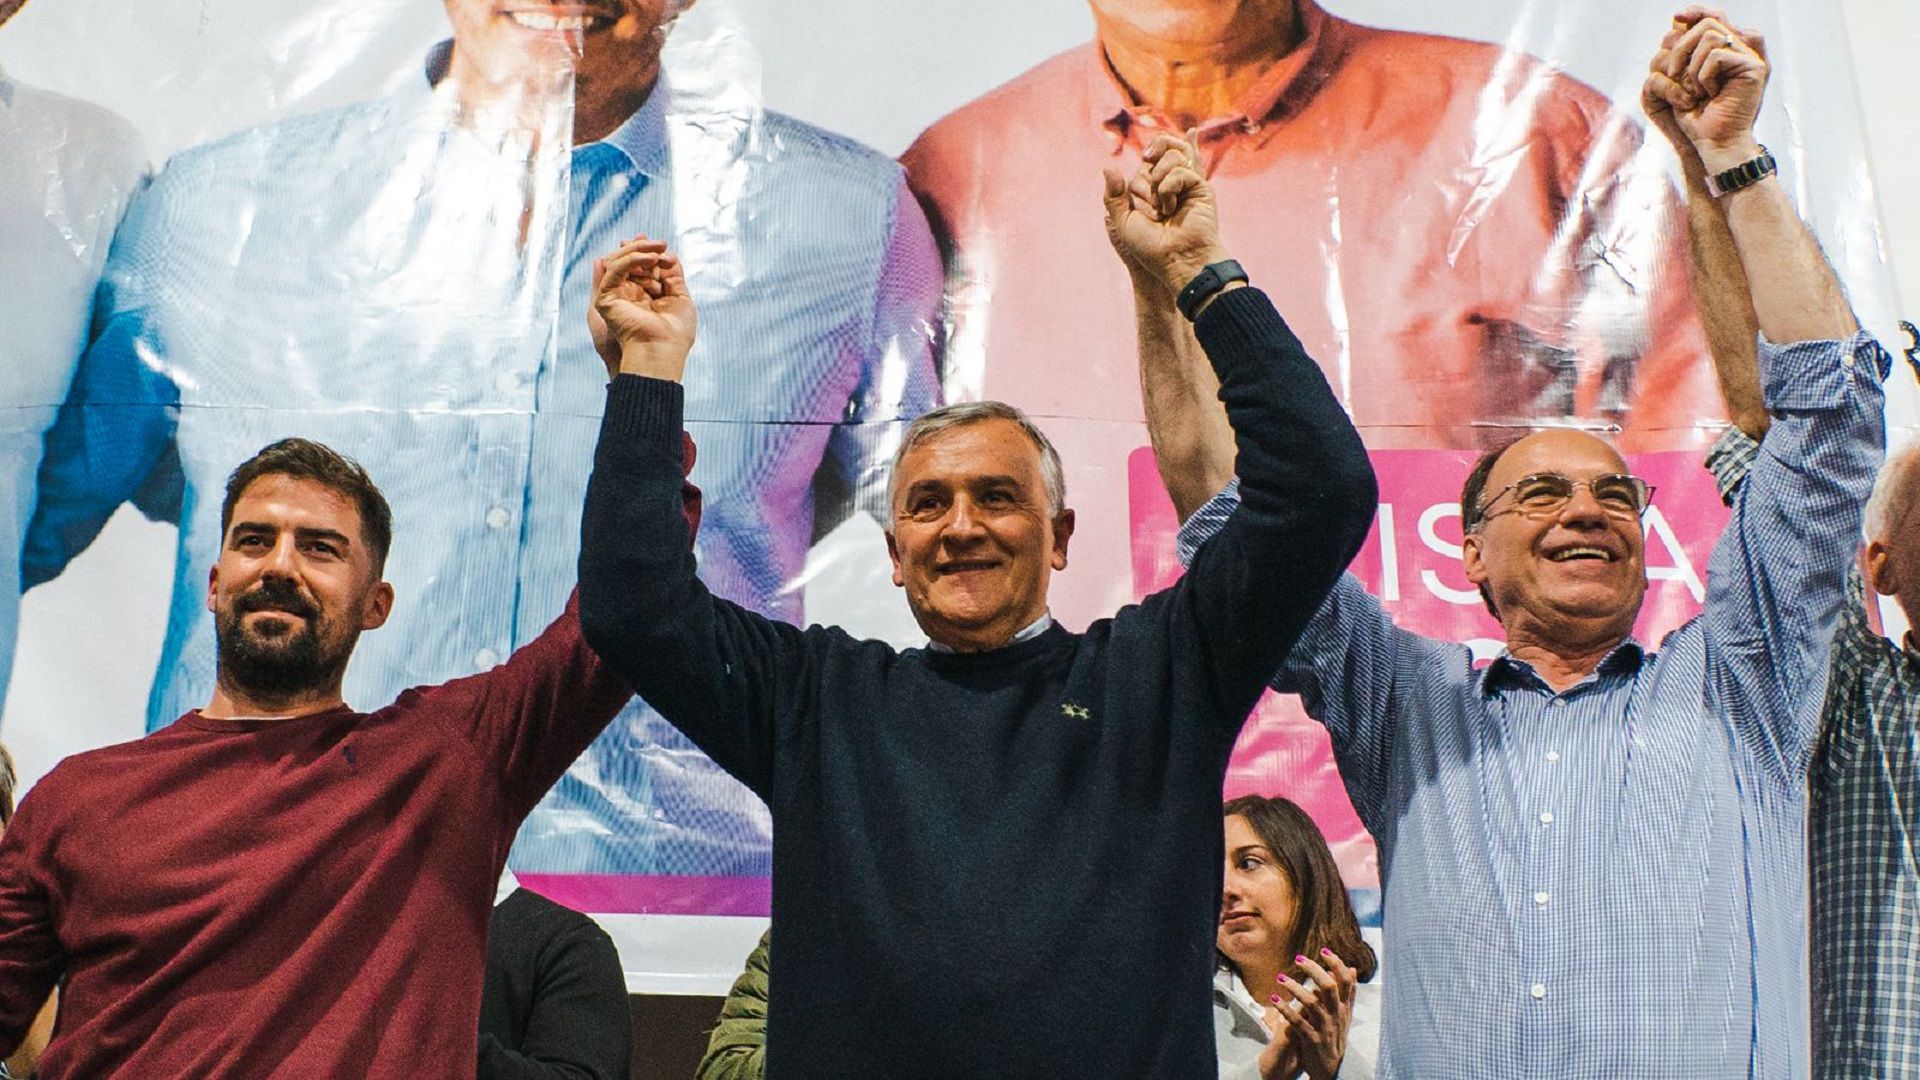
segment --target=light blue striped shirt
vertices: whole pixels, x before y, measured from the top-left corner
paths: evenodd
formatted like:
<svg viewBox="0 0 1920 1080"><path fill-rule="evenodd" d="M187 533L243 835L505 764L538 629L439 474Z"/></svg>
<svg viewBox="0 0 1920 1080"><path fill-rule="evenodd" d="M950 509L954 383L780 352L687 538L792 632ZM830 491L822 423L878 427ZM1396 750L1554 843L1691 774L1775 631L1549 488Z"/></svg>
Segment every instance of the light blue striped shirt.
<svg viewBox="0 0 1920 1080"><path fill-rule="evenodd" d="M815 532L856 500L877 503L897 427L936 402L931 333L942 281L936 247L896 164L871 150L777 114L661 87L608 139L576 148L525 131L476 129L441 91L422 87L395 97L253 130L178 155L130 212L106 268L94 343L54 434L27 563L37 580L56 574L119 502L141 489L182 522L175 599L147 721L154 727L206 702L214 685L214 641L203 590L219 546L219 505L226 474L271 439L298 433L360 458L393 503L396 530L387 574L399 595L391 622L362 639L346 679L347 701L363 709L497 662L558 615L575 581L580 512L607 381L585 327L592 261L639 232L673 239L700 307L701 337L687 368L687 408L707 510L697 544L703 577L717 593L774 618L801 619L798 578ZM636 704L615 721L528 821L514 864L541 872L767 874L769 826L760 803L652 712ZM816 509L816 484L843 496Z"/></svg>
<svg viewBox="0 0 1920 1080"><path fill-rule="evenodd" d="M1400 629L1351 575L1328 597L1275 681L1328 728L1346 789L1380 848L1386 929L1382 1077L1718 1078L1803 1076L1807 1070L1806 772L1819 724L1828 651L1867 495L1885 444L1881 385L1889 357L1864 333L1851 341L1762 348L1766 401L1776 419L1711 561L1705 612L1669 635L1656 653L1626 640L1580 683L1557 694L1525 663L1506 655L1476 671L1466 648ZM1183 559L1219 527L1238 499L1230 487L1182 526Z"/></svg>

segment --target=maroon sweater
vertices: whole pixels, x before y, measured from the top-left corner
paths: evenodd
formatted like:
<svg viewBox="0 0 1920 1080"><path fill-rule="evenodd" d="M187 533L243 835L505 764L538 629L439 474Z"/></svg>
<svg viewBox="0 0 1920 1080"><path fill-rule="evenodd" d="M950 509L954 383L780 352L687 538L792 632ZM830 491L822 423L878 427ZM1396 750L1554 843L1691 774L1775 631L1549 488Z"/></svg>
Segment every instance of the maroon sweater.
<svg viewBox="0 0 1920 1080"><path fill-rule="evenodd" d="M631 696L583 643L571 602L565 615L493 671L404 694L393 705L367 715L342 709L295 719L220 722L192 713L144 739L68 758L35 786L0 843L0 1054L12 1049L58 977L66 975L56 1032L41 1066L42 1077L473 1077L486 933L495 885L517 827L539 798Z"/></svg>

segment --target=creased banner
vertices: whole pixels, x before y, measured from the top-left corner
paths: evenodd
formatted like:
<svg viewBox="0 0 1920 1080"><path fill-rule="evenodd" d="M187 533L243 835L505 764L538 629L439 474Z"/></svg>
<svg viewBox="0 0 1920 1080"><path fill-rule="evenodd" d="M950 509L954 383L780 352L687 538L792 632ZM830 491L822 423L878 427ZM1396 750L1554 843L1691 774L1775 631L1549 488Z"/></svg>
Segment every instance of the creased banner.
<svg viewBox="0 0 1920 1080"><path fill-rule="evenodd" d="M886 465L902 423L939 401L997 397L1027 409L1060 445L1079 526L1052 611L1076 628L1172 580L1174 514L1155 472L1142 418L1130 289L1099 225L1099 171L1130 168L1157 131L1194 129L1220 201L1225 240L1321 363L1375 453L1383 503L1356 570L1408 627L1497 649L1495 626L1459 573L1458 485L1477 450L1535 424L1608 430L1659 492L1647 520L1650 593L1638 632L1652 642L1700 609L1707 553L1725 517L1698 457L1722 420L1688 283L1672 156L1636 115L1640 73L1671 12L1663 5L1494 0L1462 10L1387 1L1090 0L1087 4L609 0L584 5L156 0L135 12L76 0L38 0L0 27L0 414L0 538L20 550L19 576L0 575L0 656L17 657L1 732L32 779L67 753L137 736L208 700L214 648L204 595L226 472L266 442L293 433L322 440L365 461L395 507L394 618L359 644L345 690L358 707L494 665L558 614L573 584L581 505L605 380L584 319L592 260L638 232L669 239L683 258L702 318L686 406L708 512L697 544L702 576L719 594L783 620L835 622L906 645L919 638L890 579L881 535ZM730 980L768 900L770 829L766 809L641 703L632 705L527 821L512 855L522 882L607 919L637 988L714 991ZM1737 13L1770 33L1778 70L1762 129L1866 321L1894 343L1891 295L1837 15L1830 3L1767 0ZM1326 830L1365 917L1377 918L1378 870L1319 731L1291 701L1269 697L1243 734L1225 793L1288 794ZM1895 439L1913 427L1915 386L1904 370L1893 381Z"/></svg>

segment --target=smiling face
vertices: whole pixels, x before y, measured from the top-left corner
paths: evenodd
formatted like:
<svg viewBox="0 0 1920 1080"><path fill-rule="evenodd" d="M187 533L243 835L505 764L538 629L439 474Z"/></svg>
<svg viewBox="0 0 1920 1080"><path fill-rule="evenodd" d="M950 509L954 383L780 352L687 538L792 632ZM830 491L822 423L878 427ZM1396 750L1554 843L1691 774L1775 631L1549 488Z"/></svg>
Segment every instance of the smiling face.
<svg viewBox="0 0 1920 1080"><path fill-rule="evenodd" d="M1573 640L1593 637L1596 626L1623 638L1630 631L1646 589L1643 524L1638 514L1621 514L1596 498L1589 484L1598 477L1626 473L1625 463L1608 444L1590 435L1571 431L1546 431L1521 439L1499 457L1485 483L1486 516L1463 543L1463 566L1469 581L1489 588L1501 622L1511 634L1523 620L1532 632ZM1525 477L1552 472L1577 482L1571 498L1551 513L1525 511L1510 486Z"/></svg>
<svg viewBox="0 0 1920 1080"><path fill-rule="evenodd" d="M576 3L549 3L538 0L445 0L455 39L452 74L469 84L505 86L536 82L571 67L577 84L604 83L640 90L651 86L658 74L660 50L671 19L690 4L691 0L594 0Z"/></svg>
<svg viewBox="0 0 1920 1080"><path fill-rule="evenodd" d="M391 606L392 588L377 578L376 557L364 537L359 512L351 499L319 481L269 473L249 483L234 504L218 562L210 572L207 605L214 616L221 684L256 702L284 702L337 686L360 632L382 625Z"/></svg>
<svg viewBox="0 0 1920 1080"><path fill-rule="evenodd" d="M905 588L908 603L923 631L934 641L962 652L998 648L1044 613L1050 573L1065 568L1073 520L1072 510L1051 511L1042 473L1039 448L1015 421L991 418L938 431L908 450L897 462L889 546L895 584Z"/></svg>
<svg viewBox="0 0 1920 1080"><path fill-rule="evenodd" d="M1216 944L1219 951L1240 971L1285 962L1290 956L1299 904L1295 889L1274 853L1244 815L1234 814L1225 817L1225 862L1220 921Z"/></svg>

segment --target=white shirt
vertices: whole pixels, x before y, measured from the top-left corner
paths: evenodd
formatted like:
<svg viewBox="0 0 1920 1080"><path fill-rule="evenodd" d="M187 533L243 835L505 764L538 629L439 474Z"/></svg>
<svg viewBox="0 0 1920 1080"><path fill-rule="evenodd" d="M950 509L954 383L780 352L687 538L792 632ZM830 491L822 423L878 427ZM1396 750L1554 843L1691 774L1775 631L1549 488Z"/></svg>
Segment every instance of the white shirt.
<svg viewBox="0 0 1920 1080"><path fill-rule="evenodd" d="M36 502L42 436L65 396L88 333L93 295L116 227L129 198L143 183L148 167L136 133L127 121L99 106L24 85L0 71L0 552L7 554L0 562L0 700L5 696L18 620L20 544Z"/></svg>

